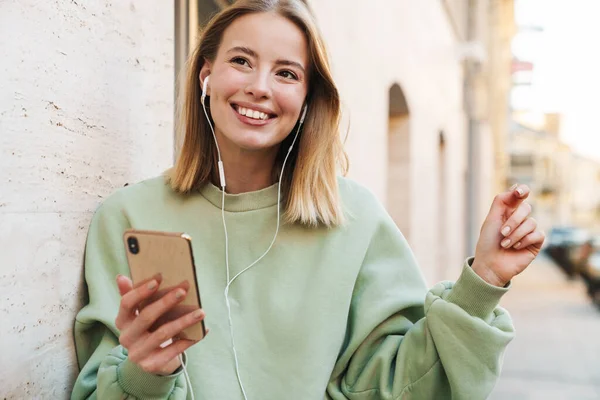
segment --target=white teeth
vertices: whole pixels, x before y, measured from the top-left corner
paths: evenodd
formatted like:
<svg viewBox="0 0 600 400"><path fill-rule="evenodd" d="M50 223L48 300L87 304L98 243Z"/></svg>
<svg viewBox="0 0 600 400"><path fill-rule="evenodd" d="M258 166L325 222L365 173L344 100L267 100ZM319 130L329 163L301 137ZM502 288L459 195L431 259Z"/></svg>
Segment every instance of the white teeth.
<svg viewBox="0 0 600 400"><path fill-rule="evenodd" d="M255 119L266 120L269 118L268 114L255 110L247 109L240 106L238 106L237 109L239 114L243 115L247 117Z"/></svg>

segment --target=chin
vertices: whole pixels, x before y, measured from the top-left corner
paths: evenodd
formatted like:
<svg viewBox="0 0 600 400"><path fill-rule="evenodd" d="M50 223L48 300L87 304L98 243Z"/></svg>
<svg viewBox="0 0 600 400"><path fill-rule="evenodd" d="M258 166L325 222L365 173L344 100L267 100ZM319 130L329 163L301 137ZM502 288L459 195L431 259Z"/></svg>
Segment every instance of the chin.
<svg viewBox="0 0 600 400"><path fill-rule="evenodd" d="M263 134L255 132L247 132L230 138L231 142L236 146L242 149L250 151L258 151L271 149L279 144L271 138L267 137Z"/></svg>

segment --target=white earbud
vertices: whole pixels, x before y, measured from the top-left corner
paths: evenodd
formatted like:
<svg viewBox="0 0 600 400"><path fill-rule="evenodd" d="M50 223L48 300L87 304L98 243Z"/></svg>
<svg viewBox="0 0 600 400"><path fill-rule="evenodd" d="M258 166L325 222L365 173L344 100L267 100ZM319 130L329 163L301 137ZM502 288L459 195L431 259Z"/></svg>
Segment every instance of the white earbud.
<svg viewBox="0 0 600 400"><path fill-rule="evenodd" d="M305 103L300 120L300 124L303 124L304 121L307 113L308 104Z"/></svg>
<svg viewBox="0 0 600 400"><path fill-rule="evenodd" d="M205 79L203 83L202 94L201 101L203 105L207 94L207 90L210 76L209 74Z"/></svg>
<svg viewBox="0 0 600 400"><path fill-rule="evenodd" d="M291 152L294 145L296 141L300 130L304 122L307 112L308 106L309 105L305 103L299 122L299 125L293 140L292 143L288 149L287 154L289 155ZM287 159L287 155L286 157L283 166L285 166L285 162Z"/></svg>
<svg viewBox="0 0 600 400"><path fill-rule="evenodd" d="M218 155L218 163L219 175L221 187L223 191L226 185L225 178L224 168L216 136L211 122L206 109L205 100L207 94L207 90L210 77L210 74L204 79L201 100L202 106L208 123L211 129L214 139Z"/></svg>

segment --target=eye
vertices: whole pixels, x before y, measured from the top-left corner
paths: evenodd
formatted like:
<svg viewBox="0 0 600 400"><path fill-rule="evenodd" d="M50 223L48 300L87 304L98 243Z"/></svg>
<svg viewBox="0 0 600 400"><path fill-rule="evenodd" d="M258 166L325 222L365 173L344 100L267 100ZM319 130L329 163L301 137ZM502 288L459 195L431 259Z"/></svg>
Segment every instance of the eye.
<svg viewBox="0 0 600 400"><path fill-rule="evenodd" d="M292 72L288 70L283 70L278 73L278 75L282 76L283 78L288 79L298 80L298 79L297 75Z"/></svg>
<svg viewBox="0 0 600 400"><path fill-rule="evenodd" d="M236 57L232 59L231 58L230 62L236 64L243 66L249 66L249 63L245 58L241 57Z"/></svg>

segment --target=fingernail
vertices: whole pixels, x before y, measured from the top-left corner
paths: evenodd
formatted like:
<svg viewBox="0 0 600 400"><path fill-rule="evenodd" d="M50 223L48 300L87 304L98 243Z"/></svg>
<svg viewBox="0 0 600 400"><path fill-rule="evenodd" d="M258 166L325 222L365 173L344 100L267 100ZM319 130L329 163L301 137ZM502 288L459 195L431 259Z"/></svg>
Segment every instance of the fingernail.
<svg viewBox="0 0 600 400"><path fill-rule="evenodd" d="M509 233L511 229L510 226L506 226L502 229L501 233L505 236Z"/></svg>
<svg viewBox="0 0 600 400"><path fill-rule="evenodd" d="M511 191L515 190L518 186L518 184L515 184L508 190Z"/></svg>
<svg viewBox="0 0 600 400"><path fill-rule="evenodd" d="M516 243L514 247L515 249L519 249L521 247L522 243L521 242L517 242L519 243Z"/></svg>
<svg viewBox="0 0 600 400"><path fill-rule="evenodd" d="M175 294L176 299L180 299L184 297L185 295L185 291L182 289L178 289Z"/></svg>
<svg viewBox="0 0 600 400"><path fill-rule="evenodd" d="M502 247L506 248L510 245L511 241L510 239L506 239L502 241L501 244Z"/></svg>
<svg viewBox="0 0 600 400"><path fill-rule="evenodd" d="M117 274L117 275L115 279L118 280L121 276L122 278L122 274Z"/></svg>
<svg viewBox="0 0 600 400"><path fill-rule="evenodd" d="M150 290L152 290L156 288L157 287L157 283L156 280L152 280L149 284L148 282L147 288Z"/></svg>
<svg viewBox="0 0 600 400"><path fill-rule="evenodd" d="M518 196L523 196L524 192L522 188L518 188L517 191L517 193L520 195Z"/></svg>
<svg viewBox="0 0 600 400"><path fill-rule="evenodd" d="M192 315L195 319L200 319L204 314L204 313L202 309L197 309L199 310L194 311Z"/></svg>

